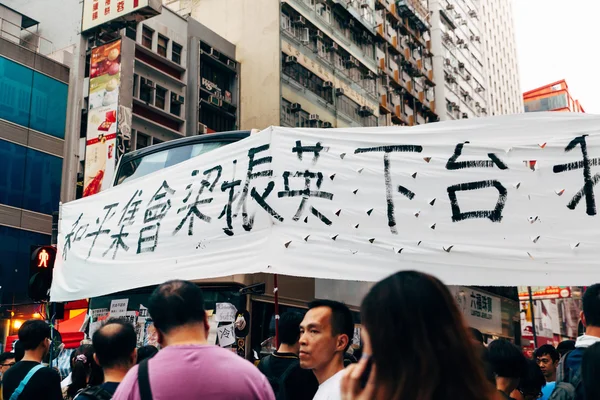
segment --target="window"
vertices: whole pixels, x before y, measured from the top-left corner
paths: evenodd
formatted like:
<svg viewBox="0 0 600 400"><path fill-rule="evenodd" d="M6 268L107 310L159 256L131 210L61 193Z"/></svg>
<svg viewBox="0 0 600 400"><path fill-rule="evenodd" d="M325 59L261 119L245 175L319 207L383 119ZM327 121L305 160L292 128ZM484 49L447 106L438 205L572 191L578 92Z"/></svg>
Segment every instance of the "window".
<svg viewBox="0 0 600 400"><path fill-rule="evenodd" d="M149 104L153 104L153 95L154 85L152 81L146 78L142 77L140 79L140 100L141 100Z"/></svg>
<svg viewBox="0 0 600 400"><path fill-rule="evenodd" d="M142 33L142 45L147 48L152 49L153 36L154 32L153 30L144 25L143 24Z"/></svg>
<svg viewBox="0 0 600 400"><path fill-rule="evenodd" d="M0 203L15 207L22 208L22 202L26 154L27 148L4 140L0 140L0 157L4 160L5 164L0 171Z"/></svg>
<svg viewBox="0 0 600 400"><path fill-rule="evenodd" d="M159 34L158 37L158 43L157 50L158 54L166 58L167 56L167 51L168 43L169 39Z"/></svg>
<svg viewBox="0 0 600 400"><path fill-rule="evenodd" d="M138 97L138 89L139 83L138 85L139 80L139 76L136 74L134 74L133 83L133 94L132 92L133 97Z"/></svg>
<svg viewBox="0 0 600 400"><path fill-rule="evenodd" d="M153 138L153 145L159 144L164 142L163 141L156 138Z"/></svg>
<svg viewBox="0 0 600 400"><path fill-rule="evenodd" d="M58 210L62 170L62 159L33 149L27 149L25 168L23 199L23 203L22 208L45 214L52 214L52 212Z"/></svg>
<svg viewBox="0 0 600 400"><path fill-rule="evenodd" d="M137 38L137 24L133 23L132 25L126 27L126 37L127 37L135 41Z"/></svg>
<svg viewBox="0 0 600 400"><path fill-rule="evenodd" d="M136 149L139 149L147 147L150 145L150 137L146 135L142 134L138 132L137 134Z"/></svg>
<svg viewBox="0 0 600 400"><path fill-rule="evenodd" d="M0 56L0 118L5 119L17 124L27 127L29 123L31 94L32 90L31 86L33 77L33 71L28 68L4 58Z"/></svg>
<svg viewBox="0 0 600 400"><path fill-rule="evenodd" d="M31 101L31 114L29 124L30 128L59 138L64 139L65 133L66 116L67 108L68 86L65 84L40 73L34 71L33 78L33 89Z"/></svg>
<svg viewBox="0 0 600 400"><path fill-rule="evenodd" d="M184 97L179 95L175 93L171 93L170 111L172 115L180 116L181 114L181 107L184 102Z"/></svg>
<svg viewBox="0 0 600 400"><path fill-rule="evenodd" d="M164 110L165 108L165 101L167 93L167 91L164 87L156 86L156 94L155 103L154 105L159 108Z"/></svg>
<svg viewBox="0 0 600 400"><path fill-rule="evenodd" d="M181 62L181 60L182 46L174 42L172 44L172 58L171 56L172 61L178 64L182 63Z"/></svg>

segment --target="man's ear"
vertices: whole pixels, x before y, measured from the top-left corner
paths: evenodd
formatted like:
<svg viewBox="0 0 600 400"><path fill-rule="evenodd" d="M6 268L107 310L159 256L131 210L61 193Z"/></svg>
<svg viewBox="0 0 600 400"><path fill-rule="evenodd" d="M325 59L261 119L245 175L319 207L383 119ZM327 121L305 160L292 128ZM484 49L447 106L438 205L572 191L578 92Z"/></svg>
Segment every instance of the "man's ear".
<svg viewBox="0 0 600 400"><path fill-rule="evenodd" d="M100 366L100 364L96 353L94 353L93 356L93 358L96 364Z"/></svg>
<svg viewBox="0 0 600 400"><path fill-rule="evenodd" d="M157 341L161 347L164 347L165 345L165 338L163 332L158 329L156 329Z"/></svg>
<svg viewBox="0 0 600 400"><path fill-rule="evenodd" d="M137 362L138 355L137 352L137 348L135 348L132 353L131 356L131 360L133 365L135 365Z"/></svg>
<svg viewBox="0 0 600 400"><path fill-rule="evenodd" d="M349 336L345 334L340 334L342 335L338 335L336 347L336 350L341 352L344 353L349 342Z"/></svg>
<svg viewBox="0 0 600 400"><path fill-rule="evenodd" d="M580 313L580 318L584 327L587 327L587 322L584 314L582 310Z"/></svg>

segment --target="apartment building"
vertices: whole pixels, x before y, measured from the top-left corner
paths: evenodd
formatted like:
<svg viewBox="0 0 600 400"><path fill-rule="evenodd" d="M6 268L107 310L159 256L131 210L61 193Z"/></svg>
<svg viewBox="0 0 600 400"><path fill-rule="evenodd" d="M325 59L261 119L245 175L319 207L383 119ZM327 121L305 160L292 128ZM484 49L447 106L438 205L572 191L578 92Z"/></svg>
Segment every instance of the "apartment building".
<svg viewBox="0 0 600 400"><path fill-rule="evenodd" d="M435 86L435 98L438 105L440 120L449 120L479 117L490 115L487 90L488 84L482 43L485 39L481 26L481 11L480 2L476 0L431 0L430 4L432 31L432 50L435 55L433 64L435 81L439 84Z"/></svg>
<svg viewBox="0 0 600 400"><path fill-rule="evenodd" d="M54 49L51 42L37 33L38 22L34 19L8 7L0 5L0 156L4 162L0 174L0 250L2 254L0 265L0 304L16 304L27 302L27 287L31 246L51 244L52 213L58 211L59 204L64 152L69 79L69 68L45 56ZM0 323L0 342L3 329L9 325ZM18 307L13 309L16 315L20 313Z"/></svg>
<svg viewBox="0 0 600 400"><path fill-rule="evenodd" d="M485 93L488 103L488 114L493 115L523 113L523 105L519 74L514 23L512 0L481 0L482 30L485 43L482 47L487 75L487 89Z"/></svg>
<svg viewBox="0 0 600 400"><path fill-rule="evenodd" d="M164 0L166 4L184 15L190 15L236 45L238 58L243 65L240 78L245 82L239 95L242 103L241 128L263 128L270 125L297 127L349 127L391 125L413 125L437 120L432 89L434 85L428 35L427 10L418 1L408 0L256 0L251 1L207 0L196 2L185 0Z"/></svg>
<svg viewBox="0 0 600 400"><path fill-rule="evenodd" d="M523 94L524 108L526 112L556 111L561 112L567 112L586 113L579 101L574 99L565 80L561 80L529 91Z"/></svg>

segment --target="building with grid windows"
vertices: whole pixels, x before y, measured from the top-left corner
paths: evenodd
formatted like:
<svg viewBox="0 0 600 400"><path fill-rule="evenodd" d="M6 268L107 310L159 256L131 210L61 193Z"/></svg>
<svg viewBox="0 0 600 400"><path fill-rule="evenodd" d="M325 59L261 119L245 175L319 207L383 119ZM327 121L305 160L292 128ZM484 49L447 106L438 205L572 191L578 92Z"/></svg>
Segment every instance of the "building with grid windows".
<svg viewBox="0 0 600 400"><path fill-rule="evenodd" d="M570 92L567 84L565 80L561 80L523 93L524 108L526 112L557 111L560 112L567 112L586 113L578 100L574 99Z"/></svg>
<svg viewBox="0 0 600 400"><path fill-rule="evenodd" d="M243 105L241 113L241 127L245 129L278 125L294 127L350 127L392 125L413 125L436 121L431 47L427 9L417 0L260 0L247 1L227 0L165 0L165 4L184 15L190 15L236 45L238 60L242 63L240 100Z"/></svg>

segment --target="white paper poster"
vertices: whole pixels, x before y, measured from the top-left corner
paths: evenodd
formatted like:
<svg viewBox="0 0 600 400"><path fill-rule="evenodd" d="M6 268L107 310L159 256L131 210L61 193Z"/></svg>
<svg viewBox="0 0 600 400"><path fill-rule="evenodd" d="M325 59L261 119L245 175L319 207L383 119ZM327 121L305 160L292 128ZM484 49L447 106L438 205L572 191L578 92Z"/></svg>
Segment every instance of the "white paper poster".
<svg viewBox="0 0 600 400"><path fill-rule="evenodd" d="M116 318L125 316L127 312L127 308L129 299L125 298L127 299L116 299L111 301L110 309L110 313L109 314L111 318Z"/></svg>
<svg viewBox="0 0 600 400"><path fill-rule="evenodd" d="M109 309L105 308L100 308L98 309L94 309L90 310L90 313L92 320L96 321L99 317L103 317L109 314Z"/></svg>
<svg viewBox="0 0 600 400"><path fill-rule="evenodd" d="M220 347L226 347L235 344L235 332L233 324L226 324L217 328L217 334Z"/></svg>
<svg viewBox="0 0 600 400"><path fill-rule="evenodd" d="M229 303L216 303L215 322L234 322L237 311L237 308L233 304Z"/></svg>
<svg viewBox="0 0 600 400"><path fill-rule="evenodd" d="M76 300L161 283L175 277L191 280L261 272L330 279L377 281L398 270L415 269L433 274L449 285L543 285L586 285L597 280L597 261L600 257L600 229L596 183L600 174L600 116L565 113L535 113L435 123L417 126L345 129L300 129L272 127L246 139L208 152L185 162L91 196L61 205L57 258L51 292L52 301Z"/></svg>

